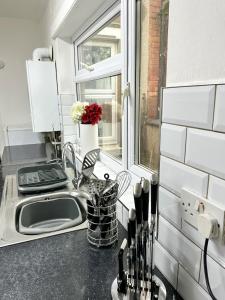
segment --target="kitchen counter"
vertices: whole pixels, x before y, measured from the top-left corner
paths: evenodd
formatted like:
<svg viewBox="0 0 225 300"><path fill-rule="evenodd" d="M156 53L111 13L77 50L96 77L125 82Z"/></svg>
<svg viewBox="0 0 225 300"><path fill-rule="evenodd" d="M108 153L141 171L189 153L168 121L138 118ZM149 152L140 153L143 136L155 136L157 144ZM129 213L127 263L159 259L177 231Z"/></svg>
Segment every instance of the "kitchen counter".
<svg viewBox="0 0 225 300"><path fill-rule="evenodd" d="M37 300L41 299L46 300L106 300L111 299L110 289L111 285L117 274L117 258L119 247L127 233L121 225L119 226L119 240L118 244L111 248L98 249L89 244L86 237L86 230L66 233L24 243L1 247L0 250L0 294L0 300ZM168 298L172 300L181 299L160 272L156 270L157 275L162 279L167 288ZM26 145L23 150L26 159ZM9 162L14 165L13 159ZM28 159L32 160L32 156Z"/></svg>
<svg viewBox="0 0 225 300"><path fill-rule="evenodd" d="M0 282L1 300L34 300L39 299L48 300L106 300L111 299L110 293L111 285L117 274L117 256L119 247L126 233L121 224L119 227L119 240L118 244L112 248L99 249L94 247L89 244L86 238L86 230L68 233L15 245L0 248L0 255L1 259L0 270ZM164 277L163 280L167 287L168 295L168 299L182 299L174 294L175 292L165 279Z"/></svg>

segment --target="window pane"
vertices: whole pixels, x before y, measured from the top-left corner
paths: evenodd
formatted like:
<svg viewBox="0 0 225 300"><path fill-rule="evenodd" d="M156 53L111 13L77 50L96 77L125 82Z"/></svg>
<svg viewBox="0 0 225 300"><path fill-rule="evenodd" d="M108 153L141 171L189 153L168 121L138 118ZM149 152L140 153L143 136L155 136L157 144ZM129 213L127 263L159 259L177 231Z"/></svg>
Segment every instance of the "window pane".
<svg viewBox="0 0 225 300"><path fill-rule="evenodd" d="M138 128L136 134L136 139L138 140L137 147L135 150L136 163L153 170L158 170L159 160L160 125L159 115L160 97L160 88L165 85L167 39L168 17L168 0L141 0L138 15L137 38L141 39L138 42L139 46L137 60L137 76L139 83L137 86L137 99L139 99L137 112Z"/></svg>
<svg viewBox="0 0 225 300"><path fill-rule="evenodd" d="M101 149L118 159L122 159L122 124L121 101L121 75L114 76L105 78L81 83L77 85L79 100L84 101L91 103L95 102L101 105L103 110L103 115L98 127L99 133L99 142Z"/></svg>
<svg viewBox="0 0 225 300"><path fill-rule="evenodd" d="M86 68L101 61L111 57L121 52L120 38L121 32L120 20L120 16L117 16L111 20L106 24L101 29L78 46L78 68L81 69Z"/></svg>

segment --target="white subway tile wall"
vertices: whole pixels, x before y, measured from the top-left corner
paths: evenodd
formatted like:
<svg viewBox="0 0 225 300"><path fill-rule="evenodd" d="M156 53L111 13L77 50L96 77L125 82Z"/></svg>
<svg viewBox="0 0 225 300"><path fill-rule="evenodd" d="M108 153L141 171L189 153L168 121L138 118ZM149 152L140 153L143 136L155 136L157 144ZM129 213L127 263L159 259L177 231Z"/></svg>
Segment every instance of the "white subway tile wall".
<svg viewBox="0 0 225 300"><path fill-rule="evenodd" d="M177 195L177 196L181 196L181 189L186 188L202 196L206 196L207 191L208 179L208 174L202 172L198 170L168 158L161 156L160 163L160 183L161 185Z"/></svg>
<svg viewBox="0 0 225 300"><path fill-rule="evenodd" d="M155 258L156 266L172 285L176 290L177 284L178 266L178 262L164 249L156 240L155 247Z"/></svg>
<svg viewBox="0 0 225 300"><path fill-rule="evenodd" d="M123 215L122 216L123 213L123 206L121 202L119 201L117 201L117 217L118 221L122 224L123 220L122 221Z"/></svg>
<svg viewBox="0 0 225 300"><path fill-rule="evenodd" d="M225 205L225 181L219 178L212 176L209 177L209 181L208 198L212 201L213 201L219 204Z"/></svg>
<svg viewBox="0 0 225 300"><path fill-rule="evenodd" d="M161 128L161 142L160 140L161 146L161 154L170 158L177 160L181 162L184 162L185 149L186 137L186 128L184 127L171 125L169 124L163 124Z"/></svg>
<svg viewBox="0 0 225 300"><path fill-rule="evenodd" d="M168 222L164 218L160 217L159 222L159 236L158 238L160 243L167 251L173 255L176 259L190 274L197 281L199 277L200 268L201 254L201 249L184 236L184 235Z"/></svg>
<svg viewBox="0 0 225 300"><path fill-rule="evenodd" d="M175 195L172 193L161 187L159 189L159 199L160 197L159 206L159 210L160 214L173 223L176 227L180 229L181 227L181 213L180 198Z"/></svg>
<svg viewBox="0 0 225 300"><path fill-rule="evenodd" d="M180 294L184 299L185 300L211 300L211 298L199 284L180 266L179 265L178 278L178 287L177 289Z"/></svg>
<svg viewBox="0 0 225 300"><path fill-rule="evenodd" d="M200 195L225 206L225 133L225 85L202 86L167 88L163 92L162 126L161 133L161 158L160 175L159 206L160 210L159 237L160 246L170 253L179 264L178 268L177 285L178 291L185 300L193 300L210 299L205 286L202 259L204 239L196 229L184 222L180 222L181 215L178 206L181 188L187 188ZM216 241L210 241L208 251L209 275L213 290L218 300L225 299L225 289L224 285L225 275L225 246ZM160 249L160 253L157 258L163 261L162 256L170 262L167 254ZM168 274L168 270L161 266L162 272ZM160 269L160 260L158 264Z"/></svg>
<svg viewBox="0 0 225 300"><path fill-rule="evenodd" d="M217 300L224 300L225 296L225 269L223 268L212 259L213 258L208 257L207 261L208 265L208 269L209 277L211 288ZM199 281L202 287L206 290L207 290L205 280L203 265L203 261L202 260L201 268L200 281Z"/></svg>
<svg viewBox="0 0 225 300"><path fill-rule="evenodd" d="M186 164L191 165L189 166L195 167L201 170L222 178L225 179L225 134L210 131L194 129L188 129L187 132L186 158L185 159Z"/></svg>
<svg viewBox="0 0 225 300"><path fill-rule="evenodd" d="M186 87L170 88L164 89L163 96L162 121L166 123L176 124L181 125L200 128L208 129L212 129L213 121L213 116L215 96L215 86L211 85L209 86L202 86Z"/></svg>
<svg viewBox="0 0 225 300"><path fill-rule="evenodd" d="M216 132L217 131L225 132L225 93L225 85L218 85L216 91L216 97L215 108L214 121L213 128Z"/></svg>
<svg viewBox="0 0 225 300"><path fill-rule="evenodd" d="M71 116L71 109L73 102L74 104L75 99L74 95L60 95L61 107L61 115L63 130L63 141L64 143L69 142L76 143L77 135L77 131L76 127L73 122Z"/></svg>

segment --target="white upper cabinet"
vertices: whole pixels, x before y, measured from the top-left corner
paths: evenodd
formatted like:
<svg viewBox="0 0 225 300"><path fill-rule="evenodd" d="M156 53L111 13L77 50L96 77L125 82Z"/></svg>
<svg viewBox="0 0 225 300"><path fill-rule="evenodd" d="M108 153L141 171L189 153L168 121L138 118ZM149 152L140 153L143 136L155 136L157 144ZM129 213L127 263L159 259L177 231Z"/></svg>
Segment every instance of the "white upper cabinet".
<svg viewBox="0 0 225 300"><path fill-rule="evenodd" d="M56 74L55 63L47 61L30 61L30 60L26 62L28 85L29 95L31 112L32 124L34 132L42 132L59 131L60 129L59 101L57 93L57 87Z"/></svg>

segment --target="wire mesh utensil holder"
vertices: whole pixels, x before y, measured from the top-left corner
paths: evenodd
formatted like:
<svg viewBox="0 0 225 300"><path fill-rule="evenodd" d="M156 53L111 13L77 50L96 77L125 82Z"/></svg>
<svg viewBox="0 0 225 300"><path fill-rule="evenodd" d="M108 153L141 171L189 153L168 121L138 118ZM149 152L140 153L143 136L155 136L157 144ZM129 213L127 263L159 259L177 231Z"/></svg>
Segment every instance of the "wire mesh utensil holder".
<svg viewBox="0 0 225 300"><path fill-rule="evenodd" d="M118 224L116 212L117 193L117 189L113 188L111 191L104 195L98 193L92 194L92 201L87 200L87 217L88 221L87 238L90 243L95 246L100 247L104 247L112 245L118 240ZM91 184L93 185L98 182L99 186L99 180L93 180L97 182ZM100 185L102 187L102 181Z"/></svg>

